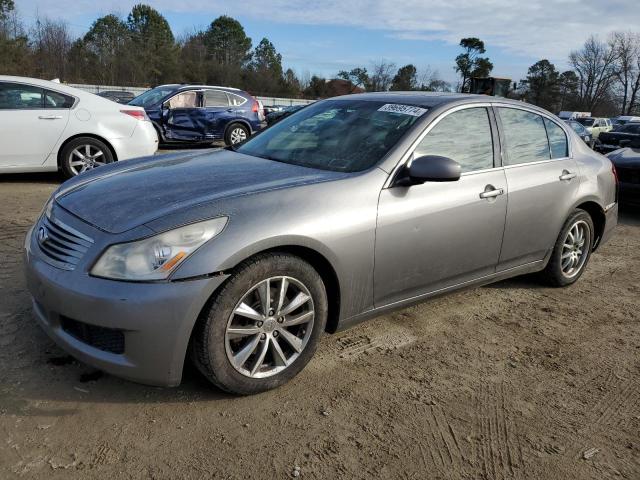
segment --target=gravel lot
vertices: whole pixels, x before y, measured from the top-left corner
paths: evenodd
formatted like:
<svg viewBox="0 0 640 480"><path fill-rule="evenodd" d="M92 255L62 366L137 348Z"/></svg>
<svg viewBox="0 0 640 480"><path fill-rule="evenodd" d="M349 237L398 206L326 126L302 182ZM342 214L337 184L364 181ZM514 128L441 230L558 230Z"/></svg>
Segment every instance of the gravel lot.
<svg viewBox="0 0 640 480"><path fill-rule="evenodd" d="M212 388L189 366L181 387L173 389L146 387L108 376L74 361L54 345L34 323L22 273L21 249L25 232L60 179L55 175L17 175L0 177L0 478L151 478L184 479L219 478L314 478L571 479L640 478L640 211L624 211L616 236L593 257L586 273L571 289L543 289L531 277L462 292L374 320L337 335L325 337L314 360L298 378L279 390L248 398L232 398Z"/></svg>

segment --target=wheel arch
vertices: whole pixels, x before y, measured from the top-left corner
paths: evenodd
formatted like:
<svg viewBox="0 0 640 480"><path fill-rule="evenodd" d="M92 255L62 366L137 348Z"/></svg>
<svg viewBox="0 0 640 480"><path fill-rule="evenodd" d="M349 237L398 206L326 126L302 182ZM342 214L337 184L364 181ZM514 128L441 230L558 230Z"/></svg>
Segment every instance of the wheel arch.
<svg viewBox="0 0 640 480"><path fill-rule="evenodd" d="M334 267L327 257L315 249L305 246L290 244L285 244L266 248L256 251L236 262L234 266L225 270L224 274L232 274L240 264L250 260L258 256L270 253L281 253L293 255L302 259L308 263L317 271L321 278L326 289L328 306L328 316L325 331L329 333L333 333L337 331L340 315L341 299L339 278ZM209 301L208 300L202 308L205 309L213 297L218 294L220 286L211 295Z"/></svg>
<svg viewBox="0 0 640 480"><path fill-rule="evenodd" d="M57 154L57 162L58 168L62 168L62 153L67 144L76 139L85 137L92 138L104 143L108 147L113 158L114 162L118 160L116 152L114 148L109 141L102 137L98 135L87 133L80 133L72 136L68 138L59 146Z"/></svg>
<svg viewBox="0 0 640 480"><path fill-rule="evenodd" d="M594 246L592 251L595 251L598 247L604 232L606 221L606 216L603 208L596 201L588 200L578 204L575 208L586 211L590 216L594 225Z"/></svg>
<svg viewBox="0 0 640 480"><path fill-rule="evenodd" d="M245 120L240 118L236 118L228 122L226 126L225 125L224 134L223 136L226 140L227 132L228 134L230 128L235 124L240 124L246 128L248 128L247 129L249 133L249 137L252 133L252 129L251 126L249 122Z"/></svg>

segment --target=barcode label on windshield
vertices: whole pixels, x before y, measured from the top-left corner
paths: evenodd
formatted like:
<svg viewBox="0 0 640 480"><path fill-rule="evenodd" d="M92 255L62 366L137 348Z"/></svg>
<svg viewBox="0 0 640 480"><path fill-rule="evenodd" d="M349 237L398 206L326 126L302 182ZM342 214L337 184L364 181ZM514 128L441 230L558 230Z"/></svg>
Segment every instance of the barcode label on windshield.
<svg viewBox="0 0 640 480"><path fill-rule="evenodd" d="M395 104L386 104L378 109L378 111L396 113L414 116L418 117L424 114L427 110L427 109L419 107L407 105Z"/></svg>

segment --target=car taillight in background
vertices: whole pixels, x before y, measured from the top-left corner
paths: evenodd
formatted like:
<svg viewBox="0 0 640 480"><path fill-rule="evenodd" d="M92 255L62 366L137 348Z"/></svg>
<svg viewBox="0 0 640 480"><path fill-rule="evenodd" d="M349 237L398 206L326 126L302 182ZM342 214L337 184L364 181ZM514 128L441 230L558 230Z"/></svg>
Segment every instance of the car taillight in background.
<svg viewBox="0 0 640 480"><path fill-rule="evenodd" d="M120 112L126 114L135 118L138 120L143 121L148 121L149 119L145 111L143 110L120 110Z"/></svg>

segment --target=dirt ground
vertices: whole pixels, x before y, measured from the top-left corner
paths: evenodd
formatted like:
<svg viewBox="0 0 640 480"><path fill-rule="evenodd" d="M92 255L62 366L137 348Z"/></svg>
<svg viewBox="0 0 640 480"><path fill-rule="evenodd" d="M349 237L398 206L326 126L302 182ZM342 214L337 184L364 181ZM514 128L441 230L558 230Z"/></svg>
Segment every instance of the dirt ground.
<svg viewBox="0 0 640 480"><path fill-rule="evenodd" d="M210 387L192 367L186 370L182 386L172 389L146 387L108 376L72 360L46 337L34 322L22 272L21 252L24 234L59 181L56 175L19 175L0 177L0 478L94 479L309 478L499 479L640 479L640 211L623 212L615 237L594 256L583 278L570 289L541 288L532 278L517 279L448 296L365 323L346 332L324 338L317 355L297 379L280 389L253 397L233 398Z"/></svg>

